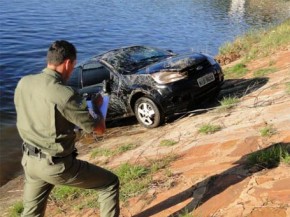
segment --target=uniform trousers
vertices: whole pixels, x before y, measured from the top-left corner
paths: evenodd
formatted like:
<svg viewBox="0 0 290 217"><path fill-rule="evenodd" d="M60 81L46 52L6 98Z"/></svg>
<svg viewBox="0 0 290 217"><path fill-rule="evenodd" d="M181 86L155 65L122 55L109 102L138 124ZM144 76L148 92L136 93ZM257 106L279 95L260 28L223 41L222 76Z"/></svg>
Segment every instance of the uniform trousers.
<svg viewBox="0 0 290 217"><path fill-rule="evenodd" d="M48 156L44 158L30 155L28 152L23 152L22 164L25 174L25 182L23 200L24 209L22 215L24 217L40 217L44 216L47 202L49 194L55 185L64 185L88 189L93 189L98 190L98 200L100 204L100 213L101 217L115 217L119 216L119 180L117 176L108 170L78 159L72 154L62 158L53 158Z"/></svg>

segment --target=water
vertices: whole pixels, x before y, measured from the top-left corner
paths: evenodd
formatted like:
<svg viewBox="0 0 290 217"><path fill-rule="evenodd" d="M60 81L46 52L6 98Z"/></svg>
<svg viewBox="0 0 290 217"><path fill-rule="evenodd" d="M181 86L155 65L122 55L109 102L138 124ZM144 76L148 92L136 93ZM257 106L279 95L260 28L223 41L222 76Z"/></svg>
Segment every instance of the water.
<svg viewBox="0 0 290 217"><path fill-rule="evenodd" d="M1 185L16 175L20 168L20 147L21 141L18 136L15 127L15 113L13 101L13 94L17 82L22 76L32 73L36 73L45 67L45 59L46 51L51 42L58 39L68 40L75 44L78 50L78 57L79 61L101 52L118 47L135 44L149 45L172 50L176 52L201 51L213 55L217 54L219 47L227 41L231 41L238 35L242 34L250 29L263 27L281 22L290 16L290 0L284 0L190 0L168 0L164 1L158 0L72 0L68 1L60 0L41 1L37 0L0 0L0 7L0 121L0 143L0 158L1 162L0 175Z"/></svg>

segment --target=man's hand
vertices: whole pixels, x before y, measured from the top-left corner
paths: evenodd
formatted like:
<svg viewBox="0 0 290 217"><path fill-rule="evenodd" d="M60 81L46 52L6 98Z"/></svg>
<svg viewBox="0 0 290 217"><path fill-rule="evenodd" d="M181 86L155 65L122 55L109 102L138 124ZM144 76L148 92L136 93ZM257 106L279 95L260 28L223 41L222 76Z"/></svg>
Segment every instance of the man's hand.
<svg viewBox="0 0 290 217"><path fill-rule="evenodd" d="M104 118L103 118L101 113L99 109L100 107L103 103L103 98L101 94L99 93L95 94L97 95L92 96L92 98L91 99L94 112L101 117L101 118L95 127L95 129L94 130L97 135L101 135L104 134L106 127Z"/></svg>
<svg viewBox="0 0 290 217"><path fill-rule="evenodd" d="M102 105L103 101L103 98L101 94L99 93L98 93L92 97L92 104L94 109L95 107L98 108Z"/></svg>

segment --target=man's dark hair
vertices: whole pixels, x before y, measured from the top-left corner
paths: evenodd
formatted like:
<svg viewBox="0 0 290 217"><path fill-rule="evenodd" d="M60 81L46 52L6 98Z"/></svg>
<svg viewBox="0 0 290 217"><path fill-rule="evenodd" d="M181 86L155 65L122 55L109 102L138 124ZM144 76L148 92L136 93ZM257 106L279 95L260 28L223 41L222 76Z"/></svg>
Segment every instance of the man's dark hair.
<svg viewBox="0 0 290 217"><path fill-rule="evenodd" d="M47 55L47 63L55 65L59 65L65 61L67 59L69 59L73 61L76 59L76 54L77 52L75 46L67 41L63 40L59 40L52 43L48 50Z"/></svg>

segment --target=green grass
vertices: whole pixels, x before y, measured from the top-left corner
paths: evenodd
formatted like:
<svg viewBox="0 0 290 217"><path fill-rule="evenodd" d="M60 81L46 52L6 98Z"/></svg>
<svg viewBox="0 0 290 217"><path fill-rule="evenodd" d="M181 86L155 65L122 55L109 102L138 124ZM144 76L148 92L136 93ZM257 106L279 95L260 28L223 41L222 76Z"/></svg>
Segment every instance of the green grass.
<svg viewBox="0 0 290 217"><path fill-rule="evenodd" d="M150 164L150 171L151 173L155 173L162 169L166 169L168 169L167 168L171 162L177 159L177 155L171 154L170 154L164 157L159 159L149 160L148 160ZM167 170L166 171L167 174L168 172L168 176L170 172Z"/></svg>
<svg viewBox="0 0 290 217"><path fill-rule="evenodd" d="M225 78L238 78L244 76L248 71L248 70L245 64L241 63L239 63L231 67L224 69Z"/></svg>
<svg viewBox="0 0 290 217"><path fill-rule="evenodd" d="M166 146L167 147L172 146L178 143L177 141L171 140L162 140L159 145L162 146Z"/></svg>
<svg viewBox="0 0 290 217"><path fill-rule="evenodd" d="M290 159L290 153L289 144L281 144L279 143L275 145L263 150L255 152L251 154L247 157L247 166L250 167L257 166L260 168L272 168L277 167L280 163L281 162L288 163L289 165Z"/></svg>
<svg viewBox="0 0 290 217"><path fill-rule="evenodd" d="M219 55L229 55L236 54L236 56L240 56L246 61L262 57L269 56L275 52L278 49L282 48L290 43L290 18L285 21L277 26L265 29L255 30L250 31L244 35L236 38L233 42L228 42L221 46L219 50Z"/></svg>
<svg viewBox="0 0 290 217"><path fill-rule="evenodd" d="M127 163L126 163L124 164L123 164L115 171L118 176L124 182L128 182L139 178L148 174L150 171L148 167L140 165L135 165Z"/></svg>
<svg viewBox="0 0 290 217"><path fill-rule="evenodd" d="M286 85L286 90L287 94L290 94L290 82L287 82Z"/></svg>
<svg viewBox="0 0 290 217"><path fill-rule="evenodd" d="M178 217L194 217L193 214L186 212L187 213L179 214Z"/></svg>
<svg viewBox="0 0 290 217"><path fill-rule="evenodd" d="M73 207L73 209L80 210L86 208L100 207L97 201L98 196L98 192L95 190L87 189L83 189L74 187L66 186L56 186L53 190L50 195L50 199L56 202L57 207L58 205L62 206L62 204L66 204L68 200L69 201L73 201L76 200L78 201L77 205Z"/></svg>
<svg viewBox="0 0 290 217"><path fill-rule="evenodd" d="M9 210L9 217L17 217L21 216L21 214L23 210L24 209L23 204L22 202L16 202Z"/></svg>
<svg viewBox="0 0 290 217"><path fill-rule="evenodd" d="M260 129L259 131L261 136L264 137L270 137L275 134L276 134L276 129L271 125L269 125L265 127Z"/></svg>
<svg viewBox="0 0 290 217"><path fill-rule="evenodd" d="M96 194L96 191L92 190L88 190L74 187L66 186L56 186L52 191L51 195L54 200L59 201L71 201L82 197Z"/></svg>
<svg viewBox="0 0 290 217"><path fill-rule="evenodd" d="M163 170L165 175L169 177L173 174L168 169L169 164L176 159L177 159L177 155L170 154L159 159L148 160L148 162L146 165L142 165L126 163L122 164L113 171L119 178L121 184L120 193L120 200L125 201L129 198L140 194L147 191L149 187L152 182L152 176L159 171ZM97 202L98 192L94 190L87 190L73 187L65 186L58 186L53 189L51 195L51 199L55 201L57 205L58 204L65 204L67 201L78 200L81 202L77 206L73 208L77 209L81 209L91 207L96 207L98 206Z"/></svg>
<svg viewBox="0 0 290 217"><path fill-rule="evenodd" d="M290 165L290 153L288 153L290 152L286 153L284 157L282 158L282 162L286 164Z"/></svg>
<svg viewBox="0 0 290 217"><path fill-rule="evenodd" d="M120 180L121 185L120 192L120 199L125 202L128 198L136 196L147 191L149 187L152 182L152 176L157 172L164 169L168 175L172 174L166 170L170 163L178 157L175 155L169 155L160 159L148 160L149 164L145 165L141 165L133 164L126 163L121 165L115 169L115 172L118 176Z"/></svg>
<svg viewBox="0 0 290 217"><path fill-rule="evenodd" d="M132 150L136 148L137 146L138 148L138 145L131 143L127 144L121 146L117 148L117 152L118 154L126 152L130 150Z"/></svg>
<svg viewBox="0 0 290 217"><path fill-rule="evenodd" d="M116 154L115 153L113 150L105 148L97 148L93 150L91 154L91 157L94 158L98 156L103 156L110 157Z"/></svg>
<svg viewBox="0 0 290 217"><path fill-rule="evenodd" d="M253 75L255 76L253 77L263 77L267 75L276 71L278 70L275 68L269 67L271 68L265 68L254 71Z"/></svg>
<svg viewBox="0 0 290 217"><path fill-rule="evenodd" d="M216 132L221 130L223 128L219 125L206 124L202 125L199 129L199 133L206 134L212 134Z"/></svg>
<svg viewBox="0 0 290 217"><path fill-rule="evenodd" d="M132 143L128 143L130 144L127 144L120 146L119 147L110 149L106 148L97 148L92 151L91 156L93 158L98 157L96 156L101 156L110 157L123 153L127 151L135 149L138 145Z"/></svg>
<svg viewBox="0 0 290 217"><path fill-rule="evenodd" d="M150 168L147 167L142 165L135 165L127 163L120 165L115 171L121 182L120 197L121 200L125 200L129 198L137 195L145 191L151 180L151 177L147 175L150 173Z"/></svg>
<svg viewBox="0 0 290 217"><path fill-rule="evenodd" d="M240 100L236 97L224 97L220 102L219 100L220 105L220 109L223 110L227 110L233 108L239 101Z"/></svg>
<svg viewBox="0 0 290 217"><path fill-rule="evenodd" d="M183 211L180 215L179 213L178 217L200 217L203 215L197 214L195 212L195 210L194 210L191 212L190 212L187 210Z"/></svg>

